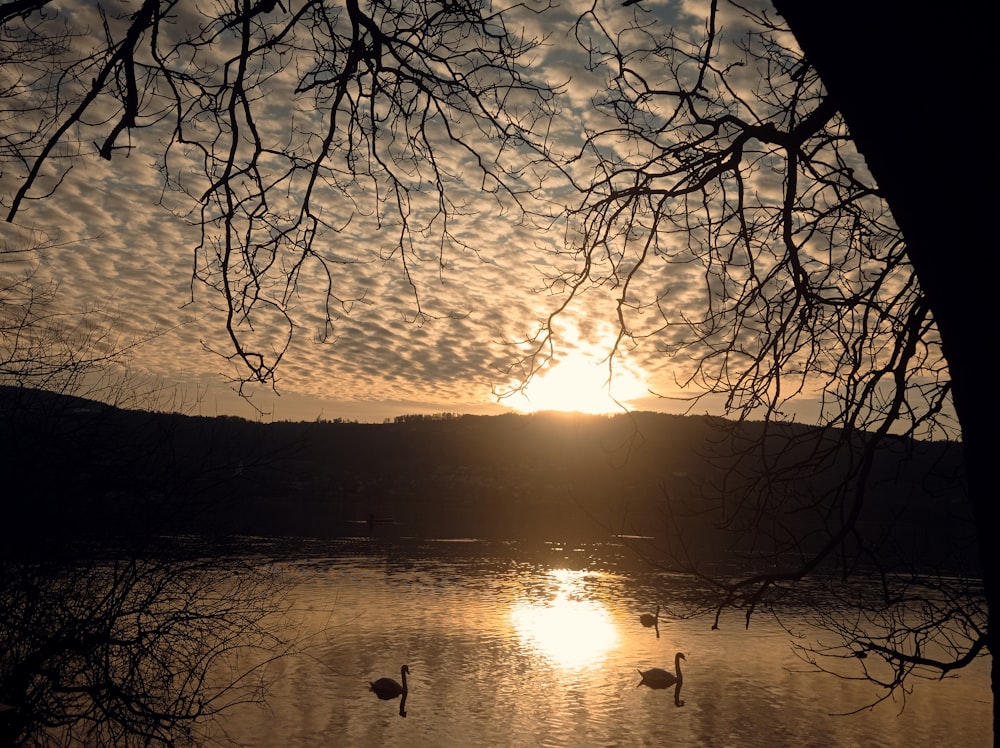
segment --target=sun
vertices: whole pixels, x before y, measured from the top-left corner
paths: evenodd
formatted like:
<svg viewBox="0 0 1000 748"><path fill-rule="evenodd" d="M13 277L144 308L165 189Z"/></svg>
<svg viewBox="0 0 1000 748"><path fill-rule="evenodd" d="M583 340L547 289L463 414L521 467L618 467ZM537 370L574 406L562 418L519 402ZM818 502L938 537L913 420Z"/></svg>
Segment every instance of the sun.
<svg viewBox="0 0 1000 748"><path fill-rule="evenodd" d="M631 401L649 395L648 387L638 375L619 362L612 369L613 377L609 380L609 369L606 360L577 351L558 358L544 370L533 377L519 394L512 398L511 406L522 412L557 411L577 412L588 414L605 414L619 412Z"/></svg>

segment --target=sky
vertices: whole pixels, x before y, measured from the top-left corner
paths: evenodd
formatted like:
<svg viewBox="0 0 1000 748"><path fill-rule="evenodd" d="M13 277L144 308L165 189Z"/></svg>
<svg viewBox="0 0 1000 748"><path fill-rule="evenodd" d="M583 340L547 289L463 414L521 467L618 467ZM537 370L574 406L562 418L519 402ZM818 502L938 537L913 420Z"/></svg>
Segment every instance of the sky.
<svg viewBox="0 0 1000 748"><path fill-rule="evenodd" d="M450 412L482 414L547 409L613 412L622 408L682 412L687 406L677 385L688 364L663 353L663 344L653 338L619 351L609 397L607 356L615 340L614 289L594 289L559 318L556 359L524 387L517 368L518 346L562 300L545 286L545 279L567 262L562 228L521 222L478 193L475 174L459 159L447 166L458 174L471 173L465 200L477 210L454 217L450 227L471 250L446 252L444 269L438 266L434 244L420 249L427 262L411 268L425 316L418 316L414 294L397 258L386 258L392 232L378 226L371 215L355 214L348 228L330 239L329 252L351 261L338 267L338 291L352 302L339 309L329 338L321 342L325 318L315 293L321 274L307 267L293 305L297 336L279 369L275 390L263 385L249 390L250 403L236 395L231 379L240 372L218 352L230 353L217 294L191 279L199 228L179 215L180 197L165 190L156 164L160 134L155 127L132 131L127 149L107 161L91 156L79 160L61 183L56 198L31 201L12 224L0 225L6 246L47 245L37 258L37 278L57 282L59 307L72 312L99 308L114 320L113 329L123 342L150 337L131 352L129 366L139 376L158 380L179 408L200 415L232 415L269 420L345 419L377 422L401 414ZM582 3L567 2L543 19L550 36L533 65L539 77L566 82L562 116L552 125L570 144L579 137L581 120L593 123L592 98L604 88L602 76L589 74L569 28ZM624 27L635 18L654 24L680 24L685 17L671 0L647 0L626 8L615 2L597 3L598 17L610 28ZM684 299L686 286L704 282L697 272L674 272L669 279L672 298ZM15 190L16 170L0 172L0 192ZM88 5L65 0L57 5L68 18ZM323 208L333 215L344 208L334 198ZM557 204L562 197L555 188L544 196ZM273 119L280 126L285 120L279 107Z"/></svg>

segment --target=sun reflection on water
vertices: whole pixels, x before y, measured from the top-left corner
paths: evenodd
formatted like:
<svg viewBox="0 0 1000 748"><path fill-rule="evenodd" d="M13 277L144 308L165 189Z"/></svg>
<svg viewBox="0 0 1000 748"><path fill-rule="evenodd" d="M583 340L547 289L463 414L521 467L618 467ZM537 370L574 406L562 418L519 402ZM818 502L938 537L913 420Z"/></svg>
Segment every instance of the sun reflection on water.
<svg viewBox="0 0 1000 748"><path fill-rule="evenodd" d="M518 636L525 647L539 652L564 669L576 669L599 662L618 643L618 633L607 608L600 600L590 599L586 594L587 580L595 578L595 573L559 569L549 572L552 587L551 596L543 602L523 600L513 604L511 619Z"/></svg>

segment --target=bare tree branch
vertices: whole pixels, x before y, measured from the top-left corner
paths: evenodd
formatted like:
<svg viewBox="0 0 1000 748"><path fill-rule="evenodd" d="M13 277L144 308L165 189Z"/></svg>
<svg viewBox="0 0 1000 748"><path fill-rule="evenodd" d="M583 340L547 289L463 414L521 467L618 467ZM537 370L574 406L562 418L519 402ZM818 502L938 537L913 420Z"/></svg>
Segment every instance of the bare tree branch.
<svg viewBox="0 0 1000 748"><path fill-rule="evenodd" d="M193 10L172 0L147 0L129 17L99 16L104 35L92 46L67 43L88 30L63 21L50 2L4 7L5 46L0 55L33 72L0 87L9 118L33 112L27 129L3 142L3 160L24 165L17 193L3 202L9 222L22 215L30 201L51 196L75 158L113 158L118 150L138 147L144 130L164 142L160 165L166 185L189 200L181 213L200 227L201 238L193 257L192 284L212 288L222 300L232 350L222 354L243 366L244 380L274 384L276 371L297 331L292 308L302 277L317 278L326 285L324 314L329 326L365 296L341 295L337 265L397 259L412 290L417 319L434 314L422 305L420 289L429 259L436 274L443 272L447 252L471 250L450 228L452 219L469 211L461 196L475 182L503 208L533 215L528 199L540 181L532 171L547 155L544 121L554 113L555 88L528 78L528 57L544 40L521 38L507 23L516 13L542 13L549 5L516 4L497 11L476 2L317 0L217 3ZM360 218L375 222L374 251L338 248L340 231ZM51 54L34 56L28 67L22 49L33 46Z"/></svg>
<svg viewBox="0 0 1000 748"><path fill-rule="evenodd" d="M819 600L859 579L886 593L864 601L866 620L846 628L837 606L816 604L817 620L844 637L837 654L865 653L891 666L891 676L865 675L893 693L917 667L947 673L984 653L986 615L980 590L944 570L974 573L966 557L928 567L898 541L907 523L900 518L884 532L873 531L873 518L887 510L891 473L918 448L911 439L958 438L949 377L934 319L907 256L907 246L834 103L787 30L765 11L707 2L703 34L686 37L678 29L637 18L621 33L610 30L594 7L577 20L576 36L607 80L607 94L595 103L605 125L591 130L577 159L594 165L593 179L577 182L580 200L570 214L576 266L550 283L564 290L557 309L533 338L551 347L557 319L596 287L616 289L619 339L655 343L680 371L680 383L691 393L690 408L707 396L723 396L726 411L744 425L722 428L715 460L720 476L688 506L668 495L669 544L658 552L659 563L702 578L719 626L723 611L736 608L750 617L796 592L810 591ZM820 399L819 431L804 431L789 424L800 401ZM696 267L701 272L701 291L673 302L671 277ZM697 539L724 549L735 570L696 550ZM948 606L933 603L939 593L949 598Z"/></svg>

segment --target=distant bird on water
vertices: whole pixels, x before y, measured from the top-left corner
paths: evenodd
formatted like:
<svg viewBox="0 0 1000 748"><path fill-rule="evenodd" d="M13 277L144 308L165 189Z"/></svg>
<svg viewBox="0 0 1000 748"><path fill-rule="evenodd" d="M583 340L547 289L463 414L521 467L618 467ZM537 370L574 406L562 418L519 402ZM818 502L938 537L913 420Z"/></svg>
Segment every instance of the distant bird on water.
<svg viewBox="0 0 1000 748"><path fill-rule="evenodd" d="M659 638L658 618L661 606L657 605L656 612L655 614L643 613L639 618L641 624L646 628L655 627L657 638Z"/></svg>
<svg viewBox="0 0 1000 748"><path fill-rule="evenodd" d="M660 606L658 604L655 614L643 613L640 617L640 623L647 628L656 626L658 622L658 618L660 610Z"/></svg>
<svg viewBox="0 0 1000 748"><path fill-rule="evenodd" d="M405 696L408 692L406 675L410 672L407 664L401 667L401 676L402 684L390 678L384 677L370 683L370 690L375 693L378 698L384 700L388 700L396 698L400 696Z"/></svg>
<svg viewBox="0 0 1000 748"><path fill-rule="evenodd" d="M661 668L653 668L645 671L639 670L641 680L637 687L644 685L653 689L666 689L676 684L679 686L683 681L680 665L680 659L686 659L683 653L678 652L675 656L675 674Z"/></svg>

